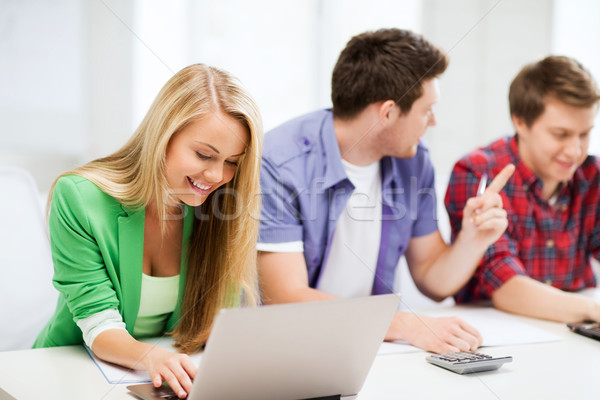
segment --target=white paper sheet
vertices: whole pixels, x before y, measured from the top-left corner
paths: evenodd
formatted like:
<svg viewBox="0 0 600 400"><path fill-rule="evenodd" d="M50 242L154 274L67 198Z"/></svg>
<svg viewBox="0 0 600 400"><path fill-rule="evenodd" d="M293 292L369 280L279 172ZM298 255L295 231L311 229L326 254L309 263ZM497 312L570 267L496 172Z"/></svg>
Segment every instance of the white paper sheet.
<svg viewBox="0 0 600 400"><path fill-rule="evenodd" d="M151 382L149 375L147 371L139 370L135 370L119 366L115 364L104 361L98 358L85 344L84 347L107 381L112 384L124 384L147 383ZM164 337L160 338L153 338L144 340L140 340L172 351L176 351L173 347L173 340L169 337ZM191 354L190 356L193 362L198 365L201 359L202 353Z"/></svg>
<svg viewBox="0 0 600 400"><path fill-rule="evenodd" d="M437 317L458 316L480 331L483 338L483 343L481 347L502 346L558 341L562 340L559 336L519 320L514 316L490 307L484 308L457 308L441 309L417 314L433 317ZM378 355L419 351L419 349L405 342L399 342L383 343L379 350Z"/></svg>
<svg viewBox="0 0 600 400"><path fill-rule="evenodd" d="M416 347L411 345L407 342L401 341L396 341L392 342L386 342L382 343L378 351L377 355L393 354L400 353L406 353L422 351L422 349Z"/></svg>

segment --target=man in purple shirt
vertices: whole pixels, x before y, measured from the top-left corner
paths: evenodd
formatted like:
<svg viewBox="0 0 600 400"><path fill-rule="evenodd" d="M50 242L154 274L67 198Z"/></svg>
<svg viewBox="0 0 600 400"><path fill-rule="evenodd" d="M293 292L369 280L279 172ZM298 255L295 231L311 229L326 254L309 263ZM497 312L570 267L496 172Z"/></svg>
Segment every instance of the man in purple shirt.
<svg viewBox="0 0 600 400"><path fill-rule="evenodd" d="M507 223L499 192L512 173L512 165L500 173L483 195L469 200L464 210L463 230L452 247L445 243L437 228L434 174L428 151L420 139L428 127L436 124L432 108L438 97L437 77L446 70L447 57L419 35L405 30L385 29L358 35L351 40L341 54L333 71L332 86L333 109L317 111L285 123L266 135L261 174L263 198L259 242L259 271L263 301L268 304L286 302L309 301L393 292L396 267L401 256L405 256L415 283L424 294L436 300L452 295L468 281L485 251L506 229ZM386 335L386 340L403 340L427 350L442 353L478 348L482 341L477 330L458 318L428 318L398 311Z"/></svg>

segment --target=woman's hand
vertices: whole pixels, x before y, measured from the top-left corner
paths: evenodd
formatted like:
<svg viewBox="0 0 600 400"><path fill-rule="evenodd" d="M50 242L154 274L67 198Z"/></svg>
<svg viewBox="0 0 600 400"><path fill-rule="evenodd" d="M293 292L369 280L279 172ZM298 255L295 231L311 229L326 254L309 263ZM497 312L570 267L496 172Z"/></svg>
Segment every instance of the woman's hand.
<svg viewBox="0 0 600 400"><path fill-rule="evenodd" d="M192 386L192 382L195 376L197 368L188 355L177 353L158 347L152 347L144 357L143 362L145 368L148 372L152 382L155 387L160 387L165 380L179 398L185 398L190 391Z"/></svg>
<svg viewBox="0 0 600 400"><path fill-rule="evenodd" d="M179 398L185 398L190 391L197 368L188 355L174 352L148 343L144 343L136 340L125 329L109 329L100 333L93 342L92 349L99 358L129 368L147 371L155 387L159 387L162 383L166 381Z"/></svg>

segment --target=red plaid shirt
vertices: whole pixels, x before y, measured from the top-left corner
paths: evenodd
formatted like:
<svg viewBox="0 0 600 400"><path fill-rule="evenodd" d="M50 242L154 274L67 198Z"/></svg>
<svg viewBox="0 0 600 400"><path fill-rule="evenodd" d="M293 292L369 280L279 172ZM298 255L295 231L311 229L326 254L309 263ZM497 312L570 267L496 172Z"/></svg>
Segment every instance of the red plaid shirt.
<svg viewBox="0 0 600 400"><path fill-rule="evenodd" d="M451 221L453 241L461 228L463 209L467 199L474 196L481 176L485 171L490 179L497 175L509 162L516 166L516 170L501 193L504 207L508 214L508 228L499 240L488 248L476 272L468 283L455 297L457 303L491 298L492 293L513 276L524 275L566 291L572 291L597 286L590 261L590 257L600 258L600 161L590 155L577 170L571 180L561 187L555 204L551 205L541 197L542 183L520 159L518 153L516 136L499 139L489 146L472 152L455 164L444 201Z"/></svg>

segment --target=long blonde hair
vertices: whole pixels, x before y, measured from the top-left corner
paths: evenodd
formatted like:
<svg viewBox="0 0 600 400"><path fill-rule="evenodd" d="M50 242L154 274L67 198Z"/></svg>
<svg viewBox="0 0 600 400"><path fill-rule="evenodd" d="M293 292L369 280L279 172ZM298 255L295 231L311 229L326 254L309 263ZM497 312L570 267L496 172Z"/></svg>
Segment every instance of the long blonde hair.
<svg viewBox="0 0 600 400"><path fill-rule="evenodd" d="M159 220L163 222L167 214L166 204L173 203L165 175L165 165L167 145L173 136L191 122L209 113L221 112L237 120L248 130L250 140L233 179L210 195L202 205L195 210L194 228L187 256L187 272L181 319L172 333L178 348L185 352L193 351L205 343L219 308L241 305L257 305L258 291L256 265L256 244L260 206L259 186L260 158L263 132L260 114L256 104L237 79L225 71L201 64L194 64L179 71L162 88L142 122L128 142L114 154L90 162L62 175L80 175L92 181L104 191L128 207L140 209L153 200L158 207Z"/></svg>

